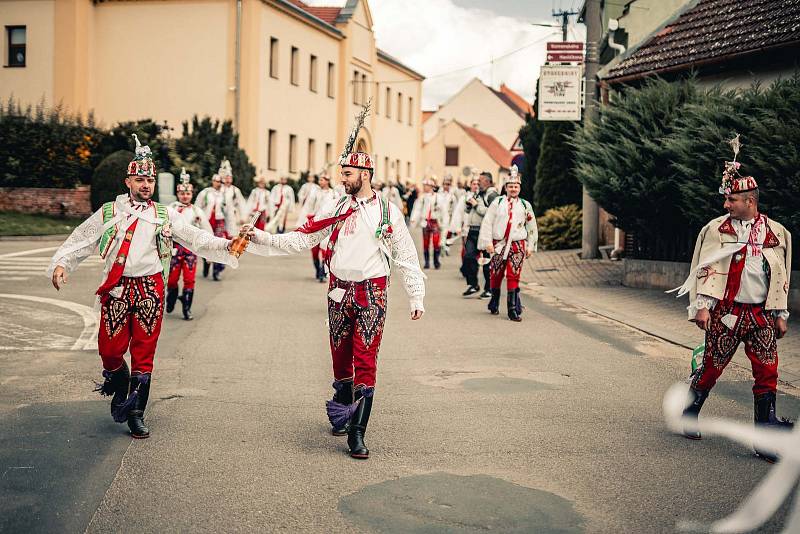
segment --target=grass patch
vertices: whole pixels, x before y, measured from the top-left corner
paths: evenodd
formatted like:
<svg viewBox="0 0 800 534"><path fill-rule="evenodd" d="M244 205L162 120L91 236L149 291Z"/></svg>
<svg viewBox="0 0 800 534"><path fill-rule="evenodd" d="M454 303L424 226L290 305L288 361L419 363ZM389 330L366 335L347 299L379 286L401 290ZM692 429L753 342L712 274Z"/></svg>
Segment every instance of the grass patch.
<svg viewBox="0 0 800 534"><path fill-rule="evenodd" d="M65 234L69 233L85 219L82 218L66 217L64 218L40 214L28 214L6 211L0 211L0 236L26 236L60 234Z"/></svg>

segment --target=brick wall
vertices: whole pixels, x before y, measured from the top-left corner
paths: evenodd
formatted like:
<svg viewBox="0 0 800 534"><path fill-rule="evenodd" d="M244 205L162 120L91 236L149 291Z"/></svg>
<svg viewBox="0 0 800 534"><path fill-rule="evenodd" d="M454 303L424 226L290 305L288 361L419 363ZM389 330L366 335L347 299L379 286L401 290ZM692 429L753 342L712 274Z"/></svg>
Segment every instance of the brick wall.
<svg viewBox="0 0 800 534"><path fill-rule="evenodd" d="M90 186L79 186L74 189L40 188L0 188L0 211L14 211L26 213L43 213L58 216L62 215L84 217L92 213L90 198Z"/></svg>

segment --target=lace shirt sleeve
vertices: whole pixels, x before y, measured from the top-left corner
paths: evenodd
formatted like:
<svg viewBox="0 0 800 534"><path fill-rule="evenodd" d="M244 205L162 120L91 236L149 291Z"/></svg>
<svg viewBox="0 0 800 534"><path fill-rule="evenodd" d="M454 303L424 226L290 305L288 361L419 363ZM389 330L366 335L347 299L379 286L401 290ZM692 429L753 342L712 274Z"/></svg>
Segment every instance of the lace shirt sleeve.
<svg viewBox="0 0 800 534"><path fill-rule="evenodd" d="M235 267L239 266L236 258L227 251L228 240L220 237L216 237L211 233L186 223L186 220L178 214L175 210L169 209L170 219L173 235L173 239L180 244L198 255L216 263L223 263Z"/></svg>
<svg viewBox="0 0 800 534"><path fill-rule="evenodd" d="M397 207L390 203L392 231L390 239L390 250L393 261L402 278L404 286L409 297L411 310L419 310L424 312L423 300L425 295L424 275L419 267L419 261L415 245L402 215Z"/></svg>
<svg viewBox="0 0 800 534"><path fill-rule="evenodd" d="M76 227L67 239L55 253L52 258L47 271L47 276L52 277L53 272L58 265L65 268L67 273L71 273L77 269L81 261L88 257L93 253L102 234L103 224L102 208Z"/></svg>
<svg viewBox="0 0 800 534"><path fill-rule="evenodd" d="M282 234L275 234L254 229L255 234L251 241L251 245L245 250L251 253L264 256L269 256L295 254L314 247L331 234L335 225L332 225L310 234L294 231ZM334 216L335 207L338 203L328 203L314 219L320 220Z"/></svg>
<svg viewBox="0 0 800 534"><path fill-rule="evenodd" d="M716 298L702 294L698 294L696 298L687 308L690 321L694 319L699 309L704 309L713 310L713 309L718 301Z"/></svg>

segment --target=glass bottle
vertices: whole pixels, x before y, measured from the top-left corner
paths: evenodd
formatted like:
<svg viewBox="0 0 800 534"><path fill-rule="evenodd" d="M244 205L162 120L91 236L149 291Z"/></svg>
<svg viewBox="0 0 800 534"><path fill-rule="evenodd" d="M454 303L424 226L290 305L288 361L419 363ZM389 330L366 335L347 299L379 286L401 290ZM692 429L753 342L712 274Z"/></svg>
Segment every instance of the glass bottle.
<svg viewBox="0 0 800 534"><path fill-rule="evenodd" d="M250 238L245 230L240 230L240 231L237 237L233 239L230 248L230 253L237 258L241 256L245 251L249 243ZM249 227L253 227L262 213L259 211L254 213L249 222Z"/></svg>

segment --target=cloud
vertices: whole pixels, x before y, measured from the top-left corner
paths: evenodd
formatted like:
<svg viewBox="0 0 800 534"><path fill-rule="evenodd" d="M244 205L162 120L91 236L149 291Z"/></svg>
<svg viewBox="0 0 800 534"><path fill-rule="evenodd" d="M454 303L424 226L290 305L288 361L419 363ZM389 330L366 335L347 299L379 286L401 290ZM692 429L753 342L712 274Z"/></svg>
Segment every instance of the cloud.
<svg viewBox="0 0 800 534"><path fill-rule="evenodd" d="M377 45L427 77L423 87L423 108L432 109L454 94L472 78L477 77L487 84L497 87L503 82L532 102L540 65L545 62L545 41L561 39L557 29L530 25L531 22L552 23L552 19L534 20L522 20L497 14L488 9L461 7L454 4L452 0L374 0L370 3ZM312 0L307 3L318 5L337 5L330 0Z"/></svg>

